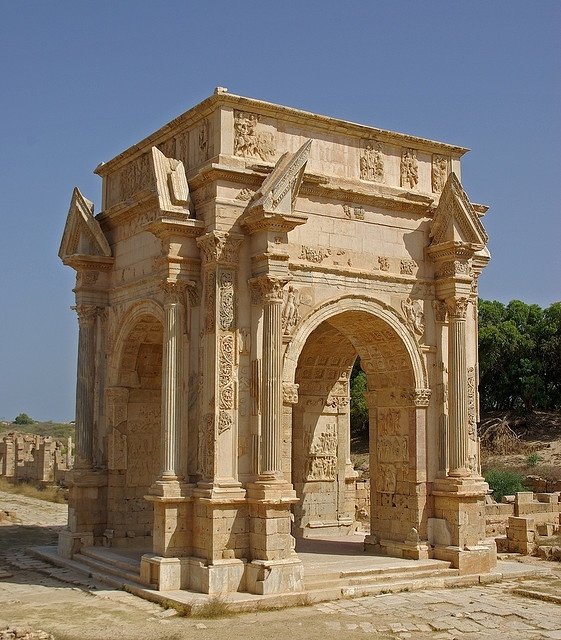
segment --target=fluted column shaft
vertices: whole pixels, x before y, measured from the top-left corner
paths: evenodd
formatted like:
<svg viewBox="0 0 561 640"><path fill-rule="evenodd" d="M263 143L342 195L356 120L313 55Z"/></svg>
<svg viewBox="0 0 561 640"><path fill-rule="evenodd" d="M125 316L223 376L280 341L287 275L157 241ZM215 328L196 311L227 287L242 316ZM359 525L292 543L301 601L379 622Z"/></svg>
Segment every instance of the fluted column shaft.
<svg viewBox="0 0 561 640"><path fill-rule="evenodd" d="M282 369L282 288L286 282L268 277L262 284L264 305L263 326L263 347L262 370L263 381L261 396L262 417L261 422L261 466L260 473L261 477L280 479L282 466L282 416L283 404Z"/></svg>
<svg viewBox="0 0 561 640"><path fill-rule="evenodd" d="M92 467L93 463L94 398L95 370L95 343L96 329L95 325L98 308L92 305L79 305L75 308L78 314L79 330L76 401L76 456L75 467L79 469L87 469Z"/></svg>
<svg viewBox="0 0 561 640"><path fill-rule="evenodd" d="M167 293L169 298L164 305L164 340L162 370L162 429L161 476L163 480L174 480L180 478L181 424L181 394L183 375L182 323L183 307L178 298L180 288L176 284L167 288Z"/></svg>
<svg viewBox="0 0 561 640"><path fill-rule="evenodd" d="M448 306L449 314L449 411L449 476L470 476L468 461L469 433L468 428L468 394L466 348L466 317L467 299L453 299Z"/></svg>

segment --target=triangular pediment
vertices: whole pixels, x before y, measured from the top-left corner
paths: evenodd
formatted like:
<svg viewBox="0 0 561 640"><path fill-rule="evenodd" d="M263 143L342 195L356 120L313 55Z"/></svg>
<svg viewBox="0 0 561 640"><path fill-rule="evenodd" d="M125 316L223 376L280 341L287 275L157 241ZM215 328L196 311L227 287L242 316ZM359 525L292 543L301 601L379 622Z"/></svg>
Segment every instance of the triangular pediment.
<svg viewBox="0 0 561 640"><path fill-rule="evenodd" d="M151 152L151 158L160 210L163 212L182 213L190 217L191 197L183 163L179 160L165 156L157 147L152 147Z"/></svg>
<svg viewBox="0 0 561 640"><path fill-rule="evenodd" d="M449 176L441 194L439 202L434 215L430 233L432 247L448 242L461 243L483 247L488 243L488 236L464 190L456 175L452 172Z"/></svg>
<svg viewBox="0 0 561 640"><path fill-rule="evenodd" d="M93 216L94 206L92 202L84 198L76 186L73 191L71 202L58 255L64 261L74 256L80 256L96 258L101 257L106 258L111 256L111 250L108 242L98 222Z"/></svg>
<svg viewBox="0 0 561 640"><path fill-rule="evenodd" d="M261 208L268 213L291 214L301 185L311 146L313 140L308 140L294 153L286 152L281 156L270 174L266 178L248 206L248 210Z"/></svg>

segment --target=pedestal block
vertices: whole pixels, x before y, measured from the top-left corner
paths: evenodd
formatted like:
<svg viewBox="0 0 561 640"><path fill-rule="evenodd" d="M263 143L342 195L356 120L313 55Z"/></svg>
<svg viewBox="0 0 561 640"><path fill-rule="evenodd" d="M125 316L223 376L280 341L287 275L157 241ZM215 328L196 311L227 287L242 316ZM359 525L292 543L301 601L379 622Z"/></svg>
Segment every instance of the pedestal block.
<svg viewBox="0 0 561 640"><path fill-rule="evenodd" d="M107 476L106 472L83 469L72 471L71 480L68 515L68 529L59 533L58 552L64 557L71 558L73 554L78 553L83 546L90 546L101 541L103 532L106 528Z"/></svg>
<svg viewBox="0 0 561 640"><path fill-rule="evenodd" d="M493 540L485 540L485 497L488 491L488 486L482 478L475 477L465 478L454 478L448 477L436 481L433 486L434 510L434 517L428 520L428 536L435 558L449 561L463 574L483 573L489 571L496 563L496 546Z"/></svg>

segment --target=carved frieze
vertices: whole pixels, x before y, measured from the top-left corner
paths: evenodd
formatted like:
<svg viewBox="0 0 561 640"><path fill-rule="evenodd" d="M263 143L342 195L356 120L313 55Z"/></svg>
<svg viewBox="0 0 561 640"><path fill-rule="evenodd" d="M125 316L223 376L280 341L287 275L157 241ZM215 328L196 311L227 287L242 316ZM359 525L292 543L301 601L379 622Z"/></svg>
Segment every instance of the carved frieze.
<svg viewBox="0 0 561 640"><path fill-rule="evenodd" d="M409 458L408 441L408 436L380 436L378 440L377 449L378 462L407 462Z"/></svg>
<svg viewBox="0 0 561 640"><path fill-rule="evenodd" d="M400 262L400 274L405 275L414 275L415 269L417 268L417 264L415 260L409 259L402 259Z"/></svg>
<svg viewBox="0 0 561 640"><path fill-rule="evenodd" d="M329 423L322 429L313 434L309 434L305 446L308 453L308 461L307 459L308 470L306 478L307 481L332 481L336 478L337 433L337 427L335 423Z"/></svg>
<svg viewBox="0 0 561 640"><path fill-rule="evenodd" d="M258 157L262 160L267 161L272 159L275 153L274 139L272 133L257 132L257 126L259 119L258 115L236 110L234 113L234 154L243 157Z"/></svg>
<svg viewBox="0 0 561 640"><path fill-rule="evenodd" d="M331 255L331 249L327 248L321 248L306 246L302 245L300 256L300 259L304 260L318 264Z"/></svg>
<svg viewBox="0 0 561 640"><path fill-rule="evenodd" d="M252 190L248 188L243 188L237 195L235 199L237 200L244 201L249 201L254 196L255 192Z"/></svg>
<svg viewBox="0 0 561 640"><path fill-rule="evenodd" d="M418 163L416 150L408 148L410 149L403 149L402 153L400 169L401 187L408 188L415 188L418 183Z"/></svg>
<svg viewBox="0 0 561 640"><path fill-rule="evenodd" d="M391 408L379 408L377 417L378 435L397 435L400 431L400 418L401 414L399 409Z"/></svg>
<svg viewBox="0 0 561 640"><path fill-rule="evenodd" d="M382 182L384 181L384 162L381 144L374 141L368 141L360 159L360 175L361 179L369 181Z"/></svg>
<svg viewBox="0 0 561 640"><path fill-rule="evenodd" d="M432 191L436 193L441 193L447 180L449 172L449 158L438 154L433 154L432 159L432 167L431 171L432 185Z"/></svg>
<svg viewBox="0 0 561 640"><path fill-rule="evenodd" d="M406 300L402 301L401 305L403 314L404 314L407 326L416 334L421 335L424 333L425 325L425 320L421 302L418 300L411 300L411 298L407 298Z"/></svg>
<svg viewBox="0 0 561 640"><path fill-rule="evenodd" d="M76 288L92 286L95 285L98 280L99 276L99 272L95 271L87 270L78 270L76 273Z"/></svg>
<svg viewBox="0 0 561 640"><path fill-rule="evenodd" d="M390 265L389 258L384 256L378 256L378 265L380 270L386 272L390 270Z"/></svg>
<svg viewBox="0 0 561 640"><path fill-rule="evenodd" d="M395 493L396 489L396 469L394 465L388 464L382 464L378 466L377 479L379 483L377 486L378 491L385 493Z"/></svg>
<svg viewBox="0 0 561 640"><path fill-rule="evenodd" d="M233 418L228 412L220 410L219 414L218 427L218 436L225 432L231 429L233 425Z"/></svg>
<svg viewBox="0 0 561 640"><path fill-rule="evenodd" d="M471 269L469 262L466 260L454 260L445 262L441 265L436 274L437 278L452 277L459 275L470 275Z"/></svg>
<svg viewBox="0 0 561 640"><path fill-rule="evenodd" d="M307 460L308 470L306 477L306 481L310 482L317 481L334 481L336 476L336 457L326 456L324 457L312 457Z"/></svg>
<svg viewBox="0 0 561 640"><path fill-rule="evenodd" d="M353 206L345 204L343 205L343 209L345 216L349 219L353 218L359 220L365 220L365 211L363 207L359 206Z"/></svg>

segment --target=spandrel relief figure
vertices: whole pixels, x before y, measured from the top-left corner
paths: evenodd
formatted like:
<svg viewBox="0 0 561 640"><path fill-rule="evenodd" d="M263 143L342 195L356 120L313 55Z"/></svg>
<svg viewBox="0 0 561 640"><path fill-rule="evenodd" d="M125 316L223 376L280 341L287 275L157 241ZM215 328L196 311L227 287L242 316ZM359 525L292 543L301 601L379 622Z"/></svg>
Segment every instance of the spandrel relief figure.
<svg viewBox="0 0 561 640"><path fill-rule="evenodd" d="M425 323L424 315L421 304L418 300L412 300L408 298L402 302L402 308L407 324L416 334L421 335L424 333Z"/></svg>
<svg viewBox="0 0 561 640"><path fill-rule="evenodd" d="M258 157L265 161L271 160L274 155L274 143L272 134L268 133L257 133L256 128L260 118L257 115L236 110L234 122L234 154L238 156L247 157Z"/></svg>
<svg viewBox="0 0 561 640"><path fill-rule="evenodd" d="M290 334L298 322L299 317L296 300L296 290L290 285L284 294L284 298L282 312L282 324L283 334Z"/></svg>

